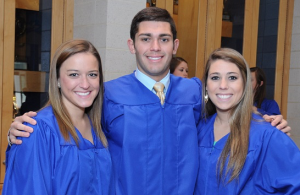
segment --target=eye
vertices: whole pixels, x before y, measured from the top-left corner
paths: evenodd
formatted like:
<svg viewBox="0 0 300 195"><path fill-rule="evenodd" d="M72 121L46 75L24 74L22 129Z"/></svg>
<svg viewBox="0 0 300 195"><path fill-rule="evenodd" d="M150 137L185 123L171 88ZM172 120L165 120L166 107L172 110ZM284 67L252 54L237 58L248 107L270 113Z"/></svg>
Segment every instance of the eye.
<svg viewBox="0 0 300 195"><path fill-rule="evenodd" d="M236 80L239 79L235 76L229 76L229 80Z"/></svg>
<svg viewBox="0 0 300 195"><path fill-rule="evenodd" d="M169 38L161 38L161 42L168 42L169 40Z"/></svg>
<svg viewBox="0 0 300 195"><path fill-rule="evenodd" d="M74 77L78 76L78 73L70 73L69 75L70 77Z"/></svg>
<svg viewBox="0 0 300 195"><path fill-rule="evenodd" d="M141 39L143 42L149 42L150 40L151 39L147 37L146 39L146 37Z"/></svg>
<svg viewBox="0 0 300 195"><path fill-rule="evenodd" d="M219 80L219 77L217 76L213 76L212 75L211 80Z"/></svg>
<svg viewBox="0 0 300 195"><path fill-rule="evenodd" d="M98 77L98 74L96 73L90 73L89 76L92 77Z"/></svg>

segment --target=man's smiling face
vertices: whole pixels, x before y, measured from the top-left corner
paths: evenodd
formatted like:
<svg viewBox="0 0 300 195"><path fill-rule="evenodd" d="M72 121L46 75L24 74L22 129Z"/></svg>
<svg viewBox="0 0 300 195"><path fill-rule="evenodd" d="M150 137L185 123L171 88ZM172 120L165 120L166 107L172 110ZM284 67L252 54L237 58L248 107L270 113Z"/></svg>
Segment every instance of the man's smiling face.
<svg viewBox="0 0 300 195"><path fill-rule="evenodd" d="M177 49L179 44L179 40L177 39L173 41L173 37L170 26L169 22L144 21L139 24L139 29L135 36L135 42L128 40L128 45L131 53L136 54L137 66L139 70L154 80L159 81L166 76L169 71L169 65L173 54L176 54Z"/></svg>

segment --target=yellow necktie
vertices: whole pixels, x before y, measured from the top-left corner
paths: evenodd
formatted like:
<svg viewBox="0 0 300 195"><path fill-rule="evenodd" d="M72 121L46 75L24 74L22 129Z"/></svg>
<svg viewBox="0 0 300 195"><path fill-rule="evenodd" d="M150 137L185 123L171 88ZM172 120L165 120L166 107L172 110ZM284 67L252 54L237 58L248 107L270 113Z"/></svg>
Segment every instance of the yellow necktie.
<svg viewBox="0 0 300 195"><path fill-rule="evenodd" d="M162 106L164 103L165 99L165 95L163 91L164 89L164 84L159 82L155 83L154 87L153 87L156 92L156 95L160 98L161 104Z"/></svg>

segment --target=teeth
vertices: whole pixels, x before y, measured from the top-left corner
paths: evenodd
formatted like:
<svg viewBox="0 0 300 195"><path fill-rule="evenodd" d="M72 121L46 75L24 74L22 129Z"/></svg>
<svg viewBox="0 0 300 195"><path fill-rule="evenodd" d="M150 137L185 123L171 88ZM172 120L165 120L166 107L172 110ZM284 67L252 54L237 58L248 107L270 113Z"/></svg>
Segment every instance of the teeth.
<svg viewBox="0 0 300 195"><path fill-rule="evenodd" d="M86 93L80 92L76 92L76 94L83 96L85 96L89 94L91 93L89 92L84 92Z"/></svg>
<svg viewBox="0 0 300 195"><path fill-rule="evenodd" d="M161 57L147 57L152 60L157 60L161 59Z"/></svg>
<svg viewBox="0 0 300 195"><path fill-rule="evenodd" d="M233 95L218 95L218 97L222 99L226 99L232 96Z"/></svg>

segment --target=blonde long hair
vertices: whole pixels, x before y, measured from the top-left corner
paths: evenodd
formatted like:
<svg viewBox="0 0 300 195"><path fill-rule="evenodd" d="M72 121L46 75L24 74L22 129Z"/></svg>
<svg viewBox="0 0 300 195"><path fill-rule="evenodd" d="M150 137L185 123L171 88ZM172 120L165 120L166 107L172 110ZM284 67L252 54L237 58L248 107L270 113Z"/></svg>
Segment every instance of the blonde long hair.
<svg viewBox="0 0 300 195"><path fill-rule="evenodd" d="M239 102L231 109L230 114L230 134L225 146L223 149L218 161L217 168L217 173L219 181L224 181L227 176L230 176L228 183L238 178L240 173L243 168L246 158L248 152L249 138L250 124L252 117L252 109L253 101L251 81L251 75L248 64L240 53L232 49L228 48L220 48L212 52L206 64L205 71L203 79L203 94L206 94L206 89L208 74L211 64L217 60L222 60L233 63L238 67L241 73L244 85L243 89L243 93L241 98ZM203 113L205 117L210 116L216 113L216 108L210 99L206 104L203 100L204 109ZM226 164L228 158L228 164Z"/></svg>
<svg viewBox="0 0 300 195"><path fill-rule="evenodd" d="M100 89L98 94L93 103L90 107L85 109L85 111L91 120L97 136L99 137L103 145L107 148L107 141L101 127L101 117L103 98L104 87L103 86L103 75L101 59L99 54L95 47L89 42L85 40L71 40L64 43L57 49L50 66L49 87L49 100L47 104L52 106L55 115L57 120L60 131L65 140L70 141L70 136L74 139L77 145L79 139L74 126L71 119L70 114L67 110L62 100L61 90L58 87L58 82L60 69L63 63L70 57L76 54L81 53L90 53L97 59L99 67L99 83Z"/></svg>

